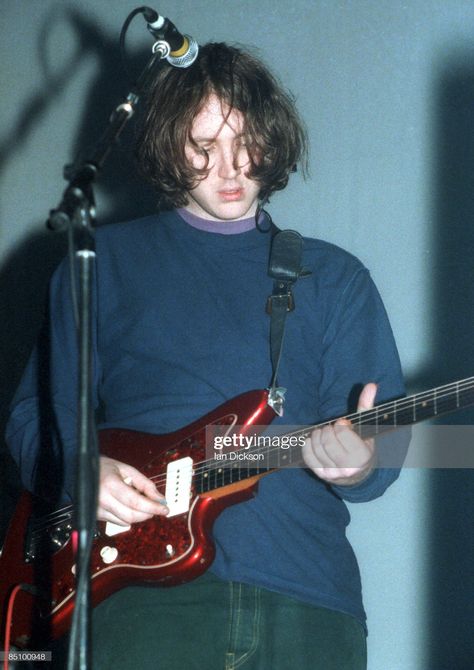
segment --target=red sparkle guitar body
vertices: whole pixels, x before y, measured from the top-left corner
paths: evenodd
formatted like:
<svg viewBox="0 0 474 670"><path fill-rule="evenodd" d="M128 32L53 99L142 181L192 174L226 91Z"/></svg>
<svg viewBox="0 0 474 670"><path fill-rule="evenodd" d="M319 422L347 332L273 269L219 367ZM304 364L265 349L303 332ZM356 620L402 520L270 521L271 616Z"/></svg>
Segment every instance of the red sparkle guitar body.
<svg viewBox="0 0 474 670"><path fill-rule="evenodd" d="M215 551L212 539L212 526L219 513L226 507L251 497L262 474L201 493L195 486L193 473L189 511L171 517L157 517L134 525L127 531L111 536L106 533L106 524L99 522L93 545L91 561L91 599L94 606L116 591L127 586L146 583L162 586L170 586L188 581L202 574L213 561ZM27 587L19 591L14 600L10 643L21 648L33 648L42 641L59 637L68 630L74 605L75 587L73 542L69 536L72 517L70 507L42 517L41 502L28 493L23 493L11 522L0 558L0 609L3 629L10 596L16 585L21 584ZM100 431L99 438L101 453L133 466L152 479L165 473L169 462L187 457L198 463L206 460L206 427L210 425L229 426L239 425L255 434L255 425L268 425L276 414L268 405L266 391L250 391L228 402L187 427L170 434L159 436L119 429ZM51 520L42 527L30 524L33 518Z"/></svg>

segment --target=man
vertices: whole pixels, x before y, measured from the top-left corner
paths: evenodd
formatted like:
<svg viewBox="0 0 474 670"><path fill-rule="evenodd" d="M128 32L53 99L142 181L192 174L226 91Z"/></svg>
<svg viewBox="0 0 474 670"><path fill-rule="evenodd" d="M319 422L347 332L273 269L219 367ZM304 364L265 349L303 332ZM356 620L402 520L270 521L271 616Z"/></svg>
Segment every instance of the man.
<svg viewBox="0 0 474 670"><path fill-rule="evenodd" d="M101 415L100 427L122 427L158 434L175 431L247 389L266 387L271 377L266 300L273 286L267 274L270 238L259 220L260 205L275 191L285 187L295 164L304 159L306 138L292 101L259 60L242 51L219 43L203 46L196 62L188 70L162 69L149 92L138 153L144 174L158 187L161 215L98 229L94 303L94 359L95 401ZM313 668L358 670L365 667L365 622L357 564L344 534L349 516L343 501L367 501L381 494L397 475L375 468L374 443L360 439L345 420L314 432L302 451L308 468L292 468L264 476L254 499L226 508L213 526L217 557L207 573L191 583L167 589L132 587L113 594L94 610L94 668ZM354 257L323 241L305 240L304 266L310 272L294 286L296 310L289 316L279 379L287 389L284 420L287 425L318 423L354 410L354 391L363 388L357 402L360 409L403 393L398 357L383 306L366 269ZM74 472L77 354L67 269L63 264L51 282L51 358L47 396L51 410L50 435L55 438L49 450L61 464L63 496L72 497ZM125 525L168 514L163 490L125 459L101 458L98 519ZM9 441L28 488L45 485L39 450L42 417L36 352L17 393L8 430ZM297 212L290 223L297 226Z"/></svg>

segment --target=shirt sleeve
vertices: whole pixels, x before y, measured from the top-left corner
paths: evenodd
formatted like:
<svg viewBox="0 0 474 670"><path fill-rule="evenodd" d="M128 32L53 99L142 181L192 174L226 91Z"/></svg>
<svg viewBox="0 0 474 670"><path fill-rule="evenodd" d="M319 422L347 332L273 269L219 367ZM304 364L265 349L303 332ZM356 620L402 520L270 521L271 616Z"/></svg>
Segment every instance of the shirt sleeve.
<svg viewBox="0 0 474 670"><path fill-rule="evenodd" d="M77 334L73 310L69 265L65 260L55 272L50 284L48 314L39 338L12 402L6 432L6 441L19 468L23 484L29 490L54 500L69 500L73 497L76 463L78 388L78 357ZM97 389L98 371L95 326L93 324L93 388ZM95 291L93 291L93 316L95 313ZM97 394L94 390L94 405L97 406Z"/></svg>
<svg viewBox="0 0 474 670"><path fill-rule="evenodd" d="M322 400L319 414L327 420L355 411L359 394L363 386L370 381L378 384L376 404L403 396L405 392L399 358L392 332L382 300L367 270L361 266L351 277L344 287L336 303L324 336L321 380L319 393ZM331 485L333 492L339 497L350 502L364 502L380 496L399 475L399 469L377 467L368 477L358 484L350 486ZM408 446L407 431L400 434L382 435L377 441L385 441L384 448L393 448L403 452Z"/></svg>

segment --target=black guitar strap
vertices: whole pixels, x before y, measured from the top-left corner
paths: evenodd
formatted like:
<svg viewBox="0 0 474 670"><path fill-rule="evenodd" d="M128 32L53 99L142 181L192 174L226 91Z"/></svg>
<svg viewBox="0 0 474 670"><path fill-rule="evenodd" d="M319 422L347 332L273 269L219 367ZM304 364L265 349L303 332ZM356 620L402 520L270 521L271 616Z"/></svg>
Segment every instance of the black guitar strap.
<svg viewBox="0 0 474 670"><path fill-rule="evenodd" d="M268 403L278 415L282 416L285 389L278 386L277 378L282 352L286 319L289 312L294 310L295 306L292 287L302 273L303 238L298 232L291 230L279 231L277 227L272 225L272 237L269 261L268 274L274 281L273 290L267 301L266 311L270 316L270 349L272 369L272 376L269 389Z"/></svg>

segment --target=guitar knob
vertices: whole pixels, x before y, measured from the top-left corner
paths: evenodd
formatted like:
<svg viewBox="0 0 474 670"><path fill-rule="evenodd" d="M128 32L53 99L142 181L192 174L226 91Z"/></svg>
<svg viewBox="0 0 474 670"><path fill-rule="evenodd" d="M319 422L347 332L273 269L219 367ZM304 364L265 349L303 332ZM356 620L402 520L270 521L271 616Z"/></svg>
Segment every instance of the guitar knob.
<svg viewBox="0 0 474 670"><path fill-rule="evenodd" d="M117 559L118 555L118 551L115 547L105 546L100 550L100 555L102 559L105 564L109 564L113 562Z"/></svg>
<svg viewBox="0 0 474 670"><path fill-rule="evenodd" d="M166 545L166 553L168 557L173 557L175 553L175 551L172 545L171 544L167 544L169 545Z"/></svg>

